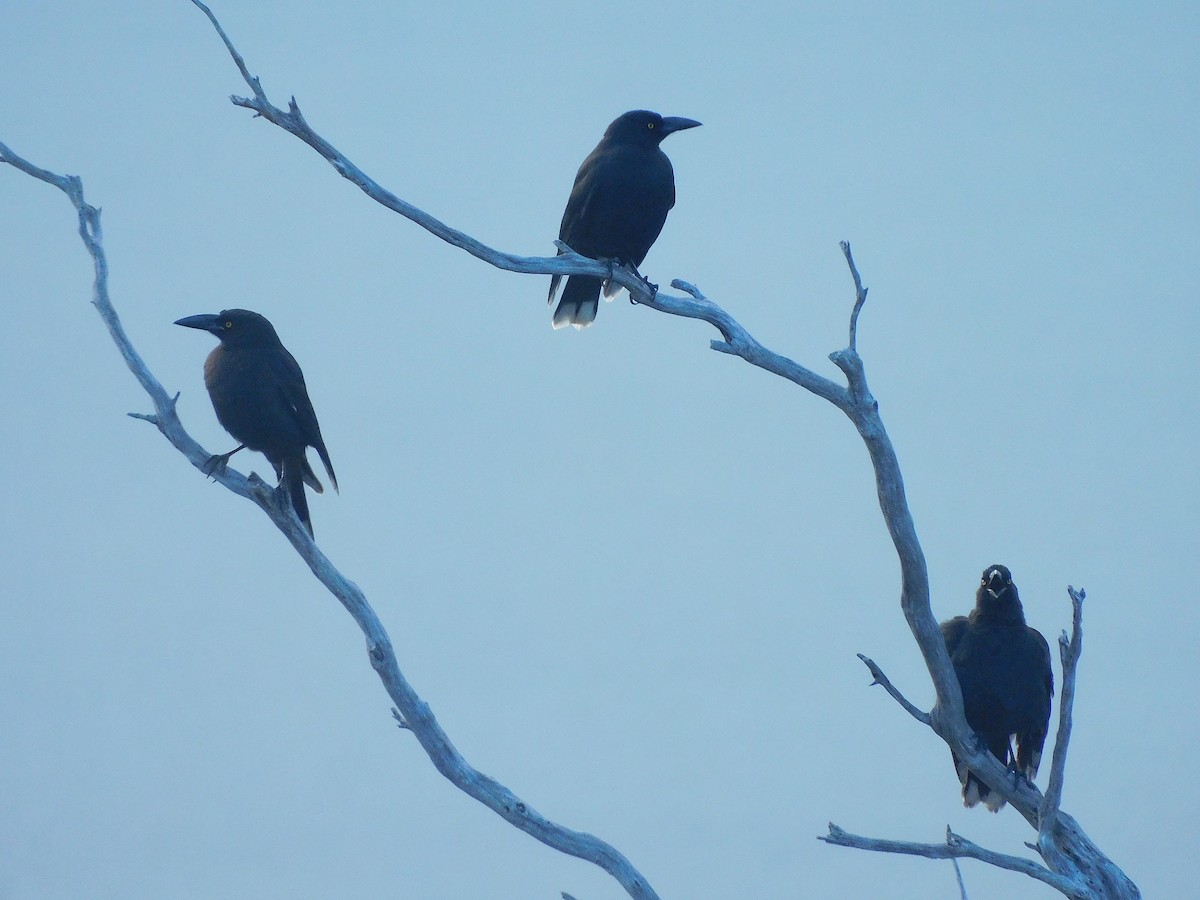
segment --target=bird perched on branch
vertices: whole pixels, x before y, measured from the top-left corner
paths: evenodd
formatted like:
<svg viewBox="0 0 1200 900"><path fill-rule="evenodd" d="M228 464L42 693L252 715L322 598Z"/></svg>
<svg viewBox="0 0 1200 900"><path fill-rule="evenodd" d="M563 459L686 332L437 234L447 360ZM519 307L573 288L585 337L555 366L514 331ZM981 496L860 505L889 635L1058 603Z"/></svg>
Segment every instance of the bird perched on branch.
<svg viewBox="0 0 1200 900"><path fill-rule="evenodd" d="M1048 729L1053 683L1050 652L1044 636L1026 624L1022 606L1008 567L993 564L983 572L974 608L968 617L958 616L939 626L962 690L966 720L981 742L1002 763L1032 782L1037 772ZM1006 802L979 779L952 753L966 807L973 807L982 801L988 809L996 813ZM1015 736L1015 754L1011 741Z"/></svg>
<svg viewBox="0 0 1200 900"><path fill-rule="evenodd" d="M209 331L221 341L205 359L204 380L219 422L240 444L233 451L210 457L204 469L210 474L224 470L231 456L245 447L263 453L275 468L281 490L285 490L300 521L313 533L304 487L305 482L319 494L324 489L306 458L306 446L315 448L336 491L338 484L307 390L301 369L291 353L282 345L272 324L264 316L248 310L230 309L215 315L195 315L175 321L177 325Z"/></svg>
<svg viewBox="0 0 1200 900"><path fill-rule="evenodd" d="M675 201L673 167L659 144L671 133L701 125L695 120L677 117L663 117L651 111L637 110L624 113L610 124L600 142L580 166L560 225L559 240L581 255L618 264L630 264L636 271L658 236ZM603 279L576 275L568 277L551 323L556 330L570 324L581 330L595 320L602 285L608 298L620 289ZM553 303L561 276L554 275L551 282L548 303Z"/></svg>

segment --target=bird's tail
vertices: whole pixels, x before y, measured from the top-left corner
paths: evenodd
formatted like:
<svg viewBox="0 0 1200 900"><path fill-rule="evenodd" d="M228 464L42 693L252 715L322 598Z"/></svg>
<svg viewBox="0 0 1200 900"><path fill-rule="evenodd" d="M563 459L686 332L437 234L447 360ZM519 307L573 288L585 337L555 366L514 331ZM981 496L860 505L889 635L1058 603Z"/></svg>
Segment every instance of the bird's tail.
<svg viewBox="0 0 1200 900"><path fill-rule="evenodd" d="M319 479L306 458L303 465L303 481L318 494L323 493L324 489L322 482Z"/></svg>
<svg viewBox="0 0 1200 900"><path fill-rule="evenodd" d="M976 776L957 755L952 752L957 775L962 786L963 805L968 808L973 808L982 802L987 809L992 812L997 812L1007 804L1004 798L998 793L993 790Z"/></svg>
<svg viewBox="0 0 1200 900"><path fill-rule="evenodd" d="M313 529L310 517L305 491L305 483L309 475L313 477L311 468L304 457L298 457L285 459L282 466L281 486L287 493L298 518L308 531L309 535L313 538Z"/></svg>
<svg viewBox="0 0 1200 900"><path fill-rule="evenodd" d="M571 325L578 329L587 328L595 319L598 311L599 299L603 280L584 276L571 276L567 280L552 319L553 328L558 329Z"/></svg>

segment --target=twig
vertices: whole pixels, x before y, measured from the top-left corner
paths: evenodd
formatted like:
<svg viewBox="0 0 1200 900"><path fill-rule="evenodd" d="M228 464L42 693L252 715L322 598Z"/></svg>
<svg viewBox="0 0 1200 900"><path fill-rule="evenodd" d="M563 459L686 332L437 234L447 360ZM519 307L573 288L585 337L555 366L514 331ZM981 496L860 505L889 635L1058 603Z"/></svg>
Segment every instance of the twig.
<svg viewBox="0 0 1200 900"><path fill-rule="evenodd" d="M867 298L868 289L863 286L859 273L854 262L849 242L841 241L840 246L852 273L856 291L856 299L850 318L848 350L857 353L857 327L859 315Z"/></svg>
<svg viewBox="0 0 1200 900"><path fill-rule="evenodd" d="M960 893L960 900L969 900L961 870L957 857L952 857L951 859Z"/></svg>
<svg viewBox="0 0 1200 900"><path fill-rule="evenodd" d="M872 685L878 684L883 687L911 716L927 726L931 725L931 717L907 700L899 690L894 687L886 675L871 659L860 653L858 657L870 670L873 680Z"/></svg>

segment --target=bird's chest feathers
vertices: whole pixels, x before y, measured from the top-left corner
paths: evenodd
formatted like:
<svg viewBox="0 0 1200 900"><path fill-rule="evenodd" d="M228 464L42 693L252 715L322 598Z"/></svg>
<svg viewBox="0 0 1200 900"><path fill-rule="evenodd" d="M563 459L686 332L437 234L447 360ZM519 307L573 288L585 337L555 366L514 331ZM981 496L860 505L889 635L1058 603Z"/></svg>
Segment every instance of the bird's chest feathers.
<svg viewBox="0 0 1200 900"><path fill-rule="evenodd" d="M964 691L964 699L969 706L986 707L997 711L1010 709L1020 704L1023 695L1030 683L1037 684L1037 675L1030 663L1030 655L1026 651L1025 626L977 625L963 640L955 654L955 667Z"/></svg>
<svg viewBox="0 0 1200 900"><path fill-rule="evenodd" d="M663 209L664 213L674 205L675 197L673 171L670 161L660 149L629 148L613 151L585 166L583 179L590 193L609 198L614 207L634 207L650 206Z"/></svg>
<svg viewBox="0 0 1200 900"><path fill-rule="evenodd" d="M268 366L263 363L261 355L232 349L222 344L213 349L205 361L204 370L205 385L211 394L229 398L262 391L270 375Z"/></svg>
<svg viewBox="0 0 1200 900"><path fill-rule="evenodd" d="M204 370L205 382L219 420L225 428L240 440L257 448L264 441L259 431L280 432L291 429L294 412L290 404L285 403L279 385L279 380L269 361L262 353L219 345L206 359Z"/></svg>

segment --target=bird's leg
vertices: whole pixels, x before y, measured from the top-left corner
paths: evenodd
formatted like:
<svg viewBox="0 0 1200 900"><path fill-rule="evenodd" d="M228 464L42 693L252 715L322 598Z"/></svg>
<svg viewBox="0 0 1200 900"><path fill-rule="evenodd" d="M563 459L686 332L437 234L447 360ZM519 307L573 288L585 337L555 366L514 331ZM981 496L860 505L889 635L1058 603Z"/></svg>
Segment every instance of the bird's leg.
<svg viewBox="0 0 1200 900"><path fill-rule="evenodd" d="M1006 767L1009 771L1014 789L1023 781L1032 787L1034 786L1033 782L1021 768L1015 751L1010 742L1006 762Z"/></svg>
<svg viewBox="0 0 1200 900"><path fill-rule="evenodd" d="M650 292L652 298L658 293L658 285L651 282L646 276L642 275L635 264L631 262L624 262L623 265L627 266L646 286ZM629 296L631 304L638 304L638 302L633 296L631 292Z"/></svg>
<svg viewBox="0 0 1200 900"><path fill-rule="evenodd" d="M991 751L988 743L984 736L979 732L973 730L974 746L974 750L990 753Z"/></svg>
<svg viewBox="0 0 1200 900"><path fill-rule="evenodd" d="M211 477L218 475L224 474L230 457L239 451L246 448L243 443L227 453L214 455L210 456L202 467L202 471L207 475Z"/></svg>

